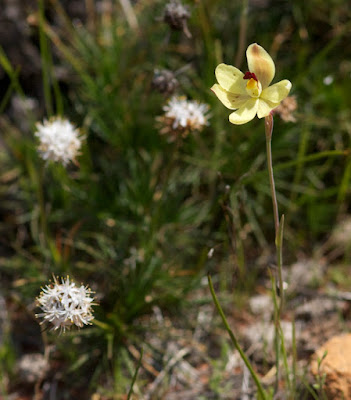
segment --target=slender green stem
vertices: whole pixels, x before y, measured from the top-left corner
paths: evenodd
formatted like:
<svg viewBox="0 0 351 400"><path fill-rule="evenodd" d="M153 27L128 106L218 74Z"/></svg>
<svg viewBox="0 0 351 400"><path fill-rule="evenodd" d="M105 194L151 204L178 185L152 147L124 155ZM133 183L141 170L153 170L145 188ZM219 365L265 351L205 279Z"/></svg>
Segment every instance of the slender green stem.
<svg viewBox="0 0 351 400"><path fill-rule="evenodd" d="M240 20L239 33L238 48L235 60L235 64L238 68L241 66L243 58L243 54L245 53L246 39L247 30L248 22L248 0L242 0L242 8Z"/></svg>
<svg viewBox="0 0 351 400"><path fill-rule="evenodd" d="M296 393L297 385L296 387L297 367L297 355L296 336L296 332L295 317L293 317L292 324L292 360L293 358L292 365L292 381L293 391L292 395L296 397Z"/></svg>
<svg viewBox="0 0 351 400"><path fill-rule="evenodd" d="M143 347L140 352L140 355L136 369L134 374L133 377L130 389L128 393L127 400L130 400L131 396L133 392L133 387L135 382L141 365L143 354Z"/></svg>
<svg viewBox="0 0 351 400"><path fill-rule="evenodd" d="M167 163L160 176L160 183L162 182L161 190L159 198L156 200L155 198L155 208L152 214L152 223L151 228L156 230L158 230L160 225L160 217L162 213L162 208L164 205L165 197L169 183L169 179L178 159L179 148L180 148L182 142L182 138L177 137L175 142L171 144L168 155L167 159Z"/></svg>
<svg viewBox="0 0 351 400"><path fill-rule="evenodd" d="M350 186L351 174L351 157L349 156L346 162L346 167L344 170L344 172L338 192L337 200L340 206L346 205L345 204L345 199L348 192Z"/></svg>
<svg viewBox="0 0 351 400"><path fill-rule="evenodd" d="M2 115L11 97L13 90L15 90L15 82L11 80L11 82L6 91L0 103L0 115ZM16 80L18 78L20 69L16 69L15 76Z"/></svg>
<svg viewBox="0 0 351 400"><path fill-rule="evenodd" d="M305 160L308 147L308 143L310 138L311 132L310 125L309 123L305 123L301 131L300 140L297 157L296 156L297 163L295 173L293 180L293 187L296 187L300 182L303 175L304 168L305 164ZM298 192L293 190L291 194L290 200L292 204L296 198Z"/></svg>
<svg viewBox="0 0 351 400"><path fill-rule="evenodd" d="M282 273L282 246L283 238L284 218L284 214L279 223L279 214L275 186L272 161L272 154L271 143L273 128L273 117L270 113L265 119L266 146L267 154L267 163L272 199L273 209L275 229L275 241L277 262L278 276L279 285L280 293L279 318L280 318L284 302L284 295Z"/></svg>
<svg viewBox="0 0 351 400"><path fill-rule="evenodd" d="M275 333L274 337L275 357L275 365L276 369L275 384L275 393L277 393L279 386L280 373L279 369L280 357L280 329L279 308L277 298L276 284L276 280L273 274L271 274L272 293L274 309L274 323Z"/></svg>
<svg viewBox="0 0 351 400"><path fill-rule="evenodd" d="M270 184L273 208L275 231L275 240L277 264L277 273L279 285L279 295L280 301L278 306L275 286L273 287L274 307L275 339L276 361L276 375L275 390L278 391L279 379L280 343L281 343L285 363L284 365L288 377L288 366L286 361L286 357L283 332L280 325L281 316L284 304L284 291L282 273L282 267L283 263L282 254L283 234L284 224L284 214L279 222L279 216L278 205L276 195L274 176L273 172L271 143L273 130L273 117L270 113L265 119L266 148L267 154L267 164ZM276 282L274 278L273 282L274 286Z"/></svg>
<svg viewBox="0 0 351 400"><path fill-rule="evenodd" d="M45 14L44 11L44 0L39 0L39 39L41 58L42 68L43 88L46 111L49 116L53 115L52 102L51 90L50 79L50 57L49 48L46 35L44 29Z"/></svg>
<svg viewBox="0 0 351 400"><path fill-rule="evenodd" d="M284 215L282 215L279 225L278 231L278 235L276 239L277 264L278 276L280 292L279 294L280 298L279 314L279 318L281 317L281 313L284 306L284 289L283 285L282 268L283 259L282 254L283 233L284 225Z"/></svg>
<svg viewBox="0 0 351 400"><path fill-rule="evenodd" d="M284 334L280 324L280 332L281 348L282 358L285 371L285 377L288 388L290 395L291 397L292 389L292 385L289 368L288 363L288 359L286 350ZM289 397L290 399L292 398L290 397Z"/></svg>
<svg viewBox="0 0 351 400"><path fill-rule="evenodd" d="M273 206L273 210L275 227L275 237L277 241L279 227L279 218L278 205L276 195L274 176L273 174L272 155L271 143L273 128L273 117L270 113L265 119L266 146L267 158L267 163L271 192Z"/></svg>
<svg viewBox="0 0 351 400"><path fill-rule="evenodd" d="M39 206L40 216L40 226L41 230L40 235L40 242L41 240L43 245L47 244L49 240L46 213L45 200L43 184L44 184L44 179L45 167L43 163L42 162L38 169L37 174L38 174L37 179L37 193Z"/></svg>
<svg viewBox="0 0 351 400"><path fill-rule="evenodd" d="M316 161L325 158L329 158L333 157L342 156L348 157L351 153L349 149L343 150L330 150L305 156L302 160L304 163L308 163ZM244 174L237 182L241 185L247 185L248 183L257 181L262 179L267 173L267 171L256 171L252 173L249 172ZM281 171L286 170L298 165L299 161L297 160L292 160L276 165L275 168L276 171ZM194 163L191 158L188 157L184 159L187 159L190 163Z"/></svg>
<svg viewBox="0 0 351 400"><path fill-rule="evenodd" d="M31 180L34 188L35 188L39 210L38 233L37 232L38 237L36 238L42 247L43 250L46 250L47 245L49 241L45 204L44 187L43 188L44 182L45 166L43 162L39 159L39 166L35 165L35 164L27 154L26 159L26 166Z"/></svg>
<svg viewBox="0 0 351 400"><path fill-rule="evenodd" d="M216 296L213 285L210 275L208 275L208 281L212 297L218 312L220 315L227 331L235 348L236 348L249 371L256 385L259 395L258 399L264 400L268 399L267 398L266 394L260 382L258 377L253 369L251 364L245 354L236 338L234 334L230 328L223 311Z"/></svg>

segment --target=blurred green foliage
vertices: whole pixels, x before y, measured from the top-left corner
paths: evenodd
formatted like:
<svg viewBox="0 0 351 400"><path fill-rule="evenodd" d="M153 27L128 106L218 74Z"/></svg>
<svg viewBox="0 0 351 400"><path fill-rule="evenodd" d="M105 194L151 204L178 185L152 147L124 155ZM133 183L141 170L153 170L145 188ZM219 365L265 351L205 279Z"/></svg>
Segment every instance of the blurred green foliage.
<svg viewBox="0 0 351 400"><path fill-rule="evenodd" d="M256 256L272 253L274 231L267 175L265 169L265 142L263 120L256 120L244 126L233 126L228 123L228 112L208 89L215 83L214 68L222 61L245 69L245 56L238 53L241 24L244 46L256 41L266 49L276 62L276 81L286 78L293 83L292 93L297 99L296 123L285 123L276 116L273 137L273 159L280 212L286 215L286 259L295 260L297 249L309 251L330 232L336 220L349 211L350 171L351 12L345 1L280 1L256 0L239 2L201 0L188 3L192 14L189 24L192 38L171 30L161 19L165 2L135 1L133 11L138 27L131 26L119 4L110 4L112 8L89 16L86 24L71 22L57 1L48 2L46 11L54 11L61 23L54 28L43 18L39 26L47 116L61 112L83 130L87 138L77 166L44 165L36 154L33 116L28 115L33 132L21 132L5 115L1 118L2 140L0 189L3 219L0 225L4 255L0 258L1 277L7 294L23 304L32 305L40 287L53 275L68 275L92 286L99 303L95 313L98 323L85 334L87 341L79 367L94 365L92 384L96 386L112 360L118 365L116 354L126 340L141 345L142 333L138 327L138 318L151 312L155 304L166 312L177 311L188 292L196 287L206 272L219 273L222 288L230 287L234 274L237 291L246 286L249 274L252 288L258 275L253 266ZM190 135L181 144L169 143L158 131L155 117L162 114L165 97L151 89L153 71L158 68L178 71L179 93L211 105L211 125L199 134ZM11 90L21 93L16 70L2 53L1 64L11 78ZM74 365L77 359L73 344L61 351L73 359L67 364ZM56 73L59 67L66 70L69 77L64 84L59 81ZM213 259L206 259L210 248L215 248Z"/></svg>

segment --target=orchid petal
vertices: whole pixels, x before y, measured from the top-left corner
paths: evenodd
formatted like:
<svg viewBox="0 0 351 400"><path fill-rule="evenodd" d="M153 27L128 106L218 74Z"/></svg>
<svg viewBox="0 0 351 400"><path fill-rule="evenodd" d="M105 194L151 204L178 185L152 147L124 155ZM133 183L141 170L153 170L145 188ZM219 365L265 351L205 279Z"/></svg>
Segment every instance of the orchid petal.
<svg viewBox="0 0 351 400"><path fill-rule="evenodd" d="M222 63L218 65L215 71L216 78L218 82L222 88L230 92L240 94L246 94L245 88L247 83L243 80L244 75L241 71L233 66Z"/></svg>
<svg viewBox="0 0 351 400"><path fill-rule="evenodd" d="M279 103L288 96L289 93L292 86L291 82L288 80L283 80L273 85L268 87L263 90L260 97L265 100L268 100L275 103Z"/></svg>
<svg viewBox="0 0 351 400"><path fill-rule="evenodd" d="M258 79L261 83L263 90L270 84L274 77L275 73L275 65L271 57L264 48L259 45L255 43L248 47L246 52L249 71L255 74Z"/></svg>
<svg viewBox="0 0 351 400"><path fill-rule="evenodd" d="M229 121L234 124L239 125L244 124L252 120L255 116L256 115L259 103L259 99L251 98L245 103L245 104L236 111L230 114L229 117Z"/></svg>
<svg viewBox="0 0 351 400"><path fill-rule="evenodd" d="M267 100L264 100L260 98L259 101L257 112L257 114L258 118L262 118L268 116L272 110L278 106L280 104L278 103L274 103Z"/></svg>
<svg viewBox="0 0 351 400"><path fill-rule="evenodd" d="M215 93L218 98L223 104L226 108L234 110L240 108L249 98L249 97L246 93L245 95L237 94L232 93L222 88L222 86L216 84L212 86L211 90Z"/></svg>

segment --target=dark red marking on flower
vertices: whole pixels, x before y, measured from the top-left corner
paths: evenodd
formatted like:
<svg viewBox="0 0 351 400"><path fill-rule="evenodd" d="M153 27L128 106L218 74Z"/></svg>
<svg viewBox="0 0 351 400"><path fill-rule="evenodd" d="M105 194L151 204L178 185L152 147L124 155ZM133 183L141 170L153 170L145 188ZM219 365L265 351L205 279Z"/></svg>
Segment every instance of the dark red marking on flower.
<svg viewBox="0 0 351 400"><path fill-rule="evenodd" d="M247 80L248 79L253 79L257 81L258 83L258 80L255 74L256 73L254 73L247 71L244 75L243 79Z"/></svg>

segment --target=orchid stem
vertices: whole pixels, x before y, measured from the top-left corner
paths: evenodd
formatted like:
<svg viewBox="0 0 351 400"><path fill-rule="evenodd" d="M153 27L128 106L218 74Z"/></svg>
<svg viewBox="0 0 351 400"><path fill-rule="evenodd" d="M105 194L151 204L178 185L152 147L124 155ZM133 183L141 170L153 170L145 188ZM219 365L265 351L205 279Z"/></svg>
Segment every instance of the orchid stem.
<svg viewBox="0 0 351 400"><path fill-rule="evenodd" d="M276 195L275 185L273 172L272 157L271 141L272 137L273 127L273 117L270 113L265 119L266 146L268 171L270 183L271 193L273 206L273 210L275 227L275 239L277 240L279 228L279 218L278 205Z"/></svg>
<svg viewBox="0 0 351 400"><path fill-rule="evenodd" d="M270 113L265 119L266 146L267 156L267 164L270 184L272 200L273 210L275 229L275 241L277 262L278 276L279 288L280 292L279 295L280 299L279 312L279 317L280 317L284 301L284 295L282 273L282 246L283 238L284 218L283 214L279 222L279 214L275 186L272 161L272 154L271 143L273 128L273 117Z"/></svg>
<svg viewBox="0 0 351 400"><path fill-rule="evenodd" d="M275 186L272 161L272 153L271 144L273 129L273 115L269 114L265 119L266 150L267 152L267 164L272 198L275 232L275 241L277 264L277 274L279 285L279 296L280 300L279 305L276 301L274 302L275 306L274 318L275 326L276 360L276 392L278 389L279 379L280 342L284 347L284 339L280 324L281 316L284 303L284 291L282 273L282 248L283 240L284 218L283 214L279 222L279 214ZM276 300L276 280L273 280L274 287L273 288L273 295Z"/></svg>

